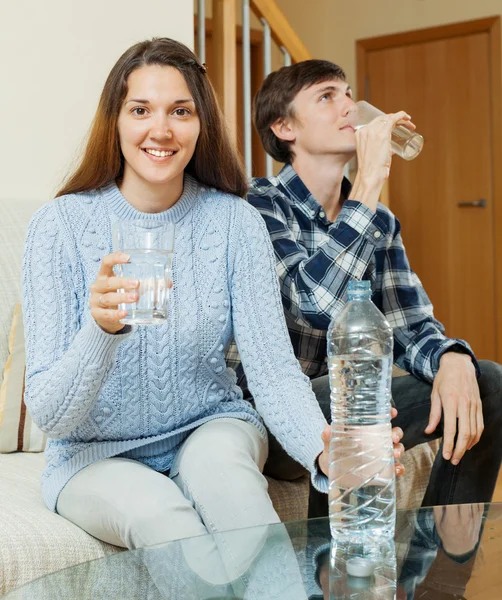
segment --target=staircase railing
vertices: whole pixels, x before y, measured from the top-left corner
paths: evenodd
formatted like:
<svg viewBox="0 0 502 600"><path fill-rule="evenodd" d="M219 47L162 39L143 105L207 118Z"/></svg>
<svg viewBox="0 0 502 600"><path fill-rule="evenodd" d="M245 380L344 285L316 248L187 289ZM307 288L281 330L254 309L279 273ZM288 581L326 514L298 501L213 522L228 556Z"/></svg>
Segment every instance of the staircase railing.
<svg viewBox="0 0 502 600"><path fill-rule="evenodd" d="M231 134L236 141L238 129L242 130L243 140L243 156L248 176L252 177L252 130L251 65L250 18L251 12L257 16L263 26L263 69L265 78L270 72L272 67L272 43L276 44L282 52L284 65L309 59L311 55L274 0L241 0L242 24L243 123L237 123L237 89L236 80L237 58L237 19L236 0L212 0L213 40L213 56L214 64L212 80L219 98ZM197 31L199 60L206 62L205 0L198 0L198 10ZM271 157L266 156L266 176L272 175L273 165Z"/></svg>

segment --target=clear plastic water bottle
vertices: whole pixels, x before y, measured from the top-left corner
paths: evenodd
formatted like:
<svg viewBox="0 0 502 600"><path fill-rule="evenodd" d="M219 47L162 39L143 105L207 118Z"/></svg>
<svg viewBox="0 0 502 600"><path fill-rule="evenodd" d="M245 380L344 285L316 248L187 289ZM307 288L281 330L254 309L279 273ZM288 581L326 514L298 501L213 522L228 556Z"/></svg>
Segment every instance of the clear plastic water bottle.
<svg viewBox="0 0 502 600"><path fill-rule="evenodd" d="M337 544L332 544L330 550L329 589L329 600L385 600L395 600L397 585L397 563L394 539L390 539L379 545L379 553L374 552L370 558L356 557L352 554L347 554L344 547Z"/></svg>
<svg viewBox="0 0 502 600"><path fill-rule="evenodd" d="M393 537L395 525L395 479L391 422L391 386L393 355L393 332L387 321L371 300L370 281L350 281L348 288L348 303L340 314L330 325L327 338L331 395L332 430L330 448L329 479L329 510L331 533L336 542L363 545L363 554L369 554L376 541Z"/></svg>

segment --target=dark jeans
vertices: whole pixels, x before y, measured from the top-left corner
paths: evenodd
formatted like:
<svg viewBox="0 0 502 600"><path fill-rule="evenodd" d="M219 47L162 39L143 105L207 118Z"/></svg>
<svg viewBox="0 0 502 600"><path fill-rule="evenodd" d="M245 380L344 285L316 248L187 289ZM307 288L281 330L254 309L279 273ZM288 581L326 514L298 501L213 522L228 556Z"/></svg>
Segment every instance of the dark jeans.
<svg viewBox="0 0 502 600"><path fill-rule="evenodd" d="M458 465L454 466L442 458L442 446L436 457L422 505L426 506L483 502L490 502L495 488L502 457L502 366L489 361L480 361L481 376L478 381L482 403L485 429L479 442L471 450L466 452ZM443 420L432 435L425 435L424 431L428 423L431 405L431 397L432 385L410 376L396 377L392 382L392 393L394 404L398 411L398 415L392 425L401 427L404 433L403 441L406 451L419 444L437 439L443 435ZM270 436L270 448L269 457L264 472L274 477L291 480L306 472L284 452L275 439ZM330 422L330 394L328 376L312 380L312 386L326 419ZM311 486L309 502L309 517L327 516L328 512L327 496L318 492Z"/></svg>

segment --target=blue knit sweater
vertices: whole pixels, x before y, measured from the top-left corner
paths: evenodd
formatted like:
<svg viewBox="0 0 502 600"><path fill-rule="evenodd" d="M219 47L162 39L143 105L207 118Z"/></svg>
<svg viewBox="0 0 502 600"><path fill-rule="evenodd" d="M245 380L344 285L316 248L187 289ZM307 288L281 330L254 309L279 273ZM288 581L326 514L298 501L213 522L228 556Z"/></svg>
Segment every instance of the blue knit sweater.
<svg viewBox="0 0 502 600"><path fill-rule="evenodd" d="M276 273L274 254L264 222L258 212L243 200L202 186L186 174L183 194L175 205L162 213L140 213L124 198L114 182L95 191L60 197L36 212L29 226L23 264L23 305L26 333L27 361L25 401L34 420L49 437L46 453L47 466L42 479L43 496L49 508L55 510L59 493L70 478L82 468L98 460L118 455L136 459L159 471L168 471L182 442L197 427L213 418L232 417L249 421L266 435L260 415L291 456L311 471L316 487L327 490L327 480L315 468L315 459L322 450L321 433L326 423L312 392L308 378L303 375L293 353L285 324ZM112 251L111 226L115 220L146 218L176 223L175 254L167 325L140 327L114 335L101 331L89 313L89 289L96 277L102 257ZM225 365L224 352L235 337L259 415L242 397L234 372Z"/></svg>

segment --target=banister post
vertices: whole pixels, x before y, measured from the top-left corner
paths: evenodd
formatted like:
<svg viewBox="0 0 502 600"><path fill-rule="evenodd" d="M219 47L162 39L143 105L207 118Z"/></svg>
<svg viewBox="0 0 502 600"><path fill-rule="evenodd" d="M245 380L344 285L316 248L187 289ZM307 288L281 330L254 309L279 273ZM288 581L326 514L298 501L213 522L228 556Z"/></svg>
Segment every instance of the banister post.
<svg viewBox="0 0 502 600"><path fill-rule="evenodd" d="M213 0L213 41L214 73L210 74L222 108L229 131L235 143L237 138L237 105L236 72L236 55L237 51L236 34L236 5L235 0Z"/></svg>

